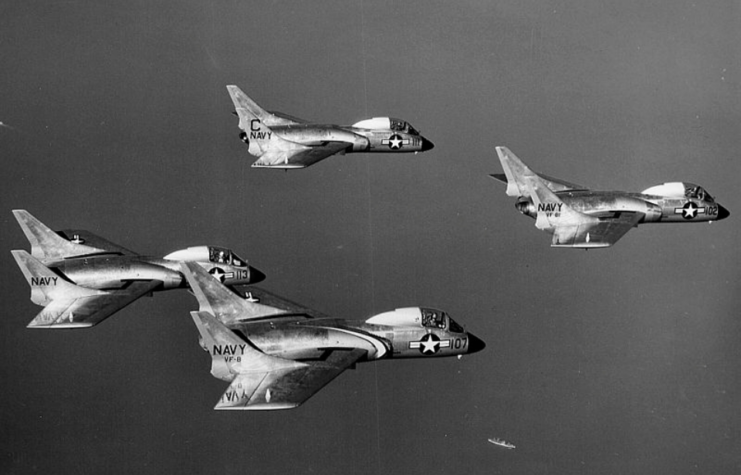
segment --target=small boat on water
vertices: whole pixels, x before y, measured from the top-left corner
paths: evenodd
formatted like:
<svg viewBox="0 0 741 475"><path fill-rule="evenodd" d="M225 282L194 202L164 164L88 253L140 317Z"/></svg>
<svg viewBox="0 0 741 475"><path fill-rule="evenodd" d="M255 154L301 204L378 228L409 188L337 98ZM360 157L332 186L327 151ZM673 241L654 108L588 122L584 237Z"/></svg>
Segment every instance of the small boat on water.
<svg viewBox="0 0 741 475"><path fill-rule="evenodd" d="M504 440L499 438L489 438L488 441L493 444L502 447L509 449L515 449L515 445Z"/></svg>

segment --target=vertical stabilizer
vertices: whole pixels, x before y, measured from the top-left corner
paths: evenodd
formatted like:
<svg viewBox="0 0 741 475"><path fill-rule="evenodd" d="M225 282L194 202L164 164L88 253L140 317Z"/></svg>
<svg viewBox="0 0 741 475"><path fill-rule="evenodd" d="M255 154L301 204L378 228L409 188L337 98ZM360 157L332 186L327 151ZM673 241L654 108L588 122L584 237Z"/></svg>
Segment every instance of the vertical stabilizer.
<svg viewBox="0 0 741 475"><path fill-rule="evenodd" d="M507 185L506 194L513 197L526 196L529 192L526 182L526 178L534 176L538 176L533 172L515 155L507 147L496 147L497 153L507 179Z"/></svg>
<svg viewBox="0 0 741 475"><path fill-rule="evenodd" d="M276 122L278 118L261 108L238 87L234 85L228 85L227 89L234 104L235 110L239 118L239 128L243 131L241 135L242 140L248 145L250 154L254 156L259 157L269 149L270 141L277 138L268 125Z"/></svg>
<svg viewBox="0 0 741 475"><path fill-rule="evenodd" d="M241 338L208 312L190 312L193 320L200 334L204 348L208 351L212 358L212 366L211 373L214 377L231 382L236 375L246 373L265 373L279 369L292 369L304 366L304 364L267 355L255 348L247 341Z"/></svg>
<svg viewBox="0 0 741 475"><path fill-rule="evenodd" d="M247 343L227 328L207 312L190 312L193 320L200 334L203 347L208 351L212 358L211 374L215 377L227 381L232 381L240 369L241 360Z"/></svg>
<svg viewBox="0 0 741 475"><path fill-rule="evenodd" d="M26 278L31 288L31 298L32 302L38 305L43 306L49 305L54 299L62 298L66 300L78 298L103 295L108 294L105 292L81 287L68 282L47 267L37 259L24 250L15 250L11 252L19 267Z"/></svg>
<svg viewBox="0 0 741 475"><path fill-rule="evenodd" d="M507 178L507 195L512 196L528 196L533 202L537 215L535 224L538 229L551 230L561 226L585 225L600 222L597 218L590 217L571 208L558 197L550 187L554 182L542 178L530 169L506 147L496 147L499 158Z"/></svg>
<svg viewBox="0 0 741 475"><path fill-rule="evenodd" d="M277 119L275 116L262 108L248 96L236 85L227 85L227 89L234 104L237 114L241 119L244 117L250 119L254 118L263 122L267 125L273 125L273 121Z"/></svg>
<svg viewBox="0 0 741 475"><path fill-rule="evenodd" d="M37 259L46 260L52 260L75 256L104 252L106 251L94 247L76 243L63 238L38 220L26 210L13 210L12 212L31 245L31 255Z"/></svg>
<svg viewBox="0 0 741 475"><path fill-rule="evenodd" d="M221 322L226 324L236 321L258 318L285 313L283 310L253 302L244 299L219 282L216 278L206 272L199 264L190 262L182 262L181 270L185 276L199 303L201 312L207 312L212 314Z"/></svg>

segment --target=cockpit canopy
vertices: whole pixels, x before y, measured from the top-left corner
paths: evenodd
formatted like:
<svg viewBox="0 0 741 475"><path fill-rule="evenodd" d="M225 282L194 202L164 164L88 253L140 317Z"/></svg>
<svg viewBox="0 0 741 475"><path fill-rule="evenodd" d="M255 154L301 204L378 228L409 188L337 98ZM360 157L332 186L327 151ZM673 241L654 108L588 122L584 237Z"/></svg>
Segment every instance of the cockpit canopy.
<svg viewBox="0 0 741 475"><path fill-rule="evenodd" d="M698 185L685 182L670 182L648 188L641 193L648 195L653 195L671 198L681 198L696 199L713 203L714 199L705 189Z"/></svg>
<svg viewBox="0 0 741 475"><path fill-rule="evenodd" d="M423 327L432 328L436 328L457 333L461 333L465 330L452 319L448 316L446 312L429 308L420 308L421 314L421 322Z"/></svg>
<svg viewBox="0 0 741 475"><path fill-rule="evenodd" d="M379 325L398 326L413 326L434 329L438 329L456 333L464 333L464 329L451 318L446 312L440 310L429 308L412 307L408 308L403 308L392 311L379 314L367 320L366 323Z"/></svg>
<svg viewBox="0 0 741 475"><path fill-rule="evenodd" d="M377 118L367 119L353 124L353 127L366 129L379 130L390 130L395 132L406 133L414 135L419 135L419 132L406 121L398 119L386 117L375 117Z"/></svg>
<svg viewBox="0 0 741 475"><path fill-rule="evenodd" d="M408 122L398 119L390 118L390 129L393 131L411 134L414 135L419 135L419 132L411 126Z"/></svg>
<svg viewBox="0 0 741 475"><path fill-rule="evenodd" d="M216 263L230 265L237 267L244 267L247 265L246 261L242 259L229 249L211 246L209 246L209 261Z"/></svg>
<svg viewBox="0 0 741 475"><path fill-rule="evenodd" d="M700 186L691 184L689 183L685 183L685 197L713 203L714 199L705 189Z"/></svg>
<svg viewBox="0 0 741 475"><path fill-rule="evenodd" d="M247 267L247 261L241 258L229 249L215 246L197 246L174 252L164 257L164 259L177 261L200 262L210 262L219 264L230 265L237 267Z"/></svg>

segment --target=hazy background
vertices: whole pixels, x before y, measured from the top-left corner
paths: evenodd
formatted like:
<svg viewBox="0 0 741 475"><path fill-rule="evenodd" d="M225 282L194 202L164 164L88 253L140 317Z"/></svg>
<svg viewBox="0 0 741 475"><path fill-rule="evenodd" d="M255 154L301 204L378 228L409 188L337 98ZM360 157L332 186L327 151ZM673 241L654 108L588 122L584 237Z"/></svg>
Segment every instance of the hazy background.
<svg viewBox="0 0 741 475"><path fill-rule="evenodd" d="M738 473L741 468L741 288L739 281L741 4L737 1L699 2L489 1L323 2L237 1L28 1L0 6L0 122L0 197L2 286L0 427L3 473L316 473L320 474L457 473ZM141 253L160 255L195 244L228 245L268 275L264 287L331 315L357 319L400 306L425 305L442 308L488 343L485 352L458 359L383 361L347 372L297 410L267 413L212 411L227 384L209 376L210 358L197 346L197 333L188 314L198 304L187 292L170 292L140 301L88 331L31 331L24 327L39 311L9 250L31 248L9 211L24 207L52 228L84 228ZM599 189L641 190L658 183L683 180L701 184L732 212L728 220L713 224L644 226L627 234L613 249L589 251L549 249L550 237L516 211L502 184L487 176L502 171L493 148L505 144L536 170ZM350 124L367 117L388 115L408 120L437 145L422 155L348 155L293 172L253 169L225 88L235 83L266 108L317 121ZM487 443L487 437L502 437L518 446L511 452Z"/></svg>

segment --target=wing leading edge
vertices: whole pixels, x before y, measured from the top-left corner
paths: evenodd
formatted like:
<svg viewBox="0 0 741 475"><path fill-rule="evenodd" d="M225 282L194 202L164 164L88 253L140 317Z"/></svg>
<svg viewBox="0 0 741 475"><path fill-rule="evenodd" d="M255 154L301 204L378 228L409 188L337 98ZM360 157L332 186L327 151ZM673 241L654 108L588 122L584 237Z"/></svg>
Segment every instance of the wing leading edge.
<svg viewBox="0 0 741 475"><path fill-rule="evenodd" d="M618 216L609 218L600 218L598 223L581 223L573 225L561 225L555 227L551 247L592 248L608 247L614 244L632 228L636 226L643 217L644 213L630 212L621 212Z"/></svg>
<svg viewBox="0 0 741 475"><path fill-rule="evenodd" d="M255 372L249 371L238 374L214 408L218 410L265 410L288 409L297 407L303 403L365 355L366 351L358 349L338 349L332 351L326 360L306 362L298 367L278 368L262 372Z"/></svg>
<svg viewBox="0 0 741 475"><path fill-rule="evenodd" d="M72 284L56 274L24 250L14 250L12 254L32 289L31 299L35 304L44 306L43 310L28 324L28 328L60 329L67 328L87 328L97 324L144 295L148 294L163 283L158 280L132 282L123 289L112 291L89 289Z"/></svg>
<svg viewBox="0 0 741 475"><path fill-rule="evenodd" d="M305 168L318 162L328 157L346 150L349 144L342 142L328 142L321 145L313 146L293 146L288 149L271 149L264 153L258 160L253 163L253 167L288 169Z"/></svg>
<svg viewBox="0 0 741 475"><path fill-rule="evenodd" d="M268 410L289 409L299 406L345 370L353 366L367 351L358 349L333 349L326 360L301 362L268 355L255 348L226 327L212 315L206 312L191 312L192 317L201 335L204 344L212 358L212 374L220 379L233 380L214 408L218 410Z"/></svg>
<svg viewBox="0 0 741 475"><path fill-rule="evenodd" d="M45 225L26 210L12 210L13 214L31 245L31 256L46 261L79 256L107 253L115 253L127 255L134 255L132 251L117 245L86 231L65 231L67 239ZM81 239L80 235L85 235L86 239Z"/></svg>
<svg viewBox="0 0 741 475"><path fill-rule="evenodd" d="M505 173L503 174L492 174L491 177L500 181L508 185L506 193L510 196L526 196L527 194L523 179L527 177L535 176L543 182L551 191L556 192L578 190L588 190L588 187L570 182L543 174L534 172L506 147L496 147L498 157Z"/></svg>

